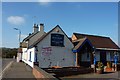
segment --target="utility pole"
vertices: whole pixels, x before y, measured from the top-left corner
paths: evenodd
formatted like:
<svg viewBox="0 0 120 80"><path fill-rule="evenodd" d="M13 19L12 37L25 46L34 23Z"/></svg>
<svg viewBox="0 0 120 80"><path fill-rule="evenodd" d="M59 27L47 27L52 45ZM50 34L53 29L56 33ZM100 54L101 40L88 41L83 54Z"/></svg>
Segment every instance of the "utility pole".
<svg viewBox="0 0 120 80"><path fill-rule="evenodd" d="M20 45L21 35L21 30L17 28L14 28L14 30L18 30L19 32L19 47L20 49Z"/></svg>
<svg viewBox="0 0 120 80"><path fill-rule="evenodd" d="M19 38L18 49L17 58L17 62L19 62L22 58L22 53L19 52L20 48L20 44L21 36L21 30L17 28L15 28L13 29L19 31Z"/></svg>

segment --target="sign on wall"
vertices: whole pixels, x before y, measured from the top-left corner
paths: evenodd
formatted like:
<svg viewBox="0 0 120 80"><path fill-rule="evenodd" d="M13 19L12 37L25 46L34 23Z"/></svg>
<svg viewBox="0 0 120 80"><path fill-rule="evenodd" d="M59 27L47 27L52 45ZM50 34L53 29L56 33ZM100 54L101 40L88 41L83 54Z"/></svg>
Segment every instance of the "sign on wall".
<svg viewBox="0 0 120 80"><path fill-rule="evenodd" d="M64 35L60 34L51 34L51 46L59 46L63 47L64 45Z"/></svg>
<svg viewBox="0 0 120 80"><path fill-rule="evenodd" d="M50 47L43 47L42 50L42 55L47 56L51 55L52 48Z"/></svg>

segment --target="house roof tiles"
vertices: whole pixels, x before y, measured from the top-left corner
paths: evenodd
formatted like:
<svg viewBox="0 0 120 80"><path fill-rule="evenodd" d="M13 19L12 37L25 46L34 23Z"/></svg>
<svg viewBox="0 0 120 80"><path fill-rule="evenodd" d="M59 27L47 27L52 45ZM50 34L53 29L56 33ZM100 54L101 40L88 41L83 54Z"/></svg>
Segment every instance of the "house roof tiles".
<svg viewBox="0 0 120 80"><path fill-rule="evenodd" d="M76 37L78 39L85 38L86 37L92 44L95 48L107 48L116 49L120 49L109 37L98 36L94 35L82 34L77 33L73 33Z"/></svg>
<svg viewBox="0 0 120 80"><path fill-rule="evenodd" d="M72 41L70 39L64 32L60 27L58 24L56 27L55 27L51 30L42 36L35 42L29 47L32 47L36 45L41 41L48 35L55 29L56 29L58 26L70 41Z"/></svg>

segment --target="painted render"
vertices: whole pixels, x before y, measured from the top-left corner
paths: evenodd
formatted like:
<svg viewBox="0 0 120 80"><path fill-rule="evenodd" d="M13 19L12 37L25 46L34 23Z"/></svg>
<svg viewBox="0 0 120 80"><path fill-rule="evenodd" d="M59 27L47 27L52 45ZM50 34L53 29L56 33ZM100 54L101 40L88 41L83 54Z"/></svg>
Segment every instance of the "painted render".
<svg viewBox="0 0 120 80"><path fill-rule="evenodd" d="M33 67L34 66L35 58L35 48L28 49L26 48L22 48L23 53L22 56L22 61L29 65L29 66ZM30 57L30 52L31 54L31 60Z"/></svg>
<svg viewBox="0 0 120 80"><path fill-rule="evenodd" d="M56 27L54 30L41 41L37 44L38 50L38 55L39 67L44 68L46 68L54 66L66 67L70 66L74 66L75 65L75 61L74 57L75 55L76 54L72 53L72 48L74 47L72 43L67 37L61 30L59 27ZM49 45L51 44L51 34L54 34L52 33L63 34L64 36L64 47L54 46ZM46 54L43 52L45 48L49 48L52 50L47 53ZM59 32L56 32L56 30L59 30Z"/></svg>
<svg viewBox="0 0 120 80"><path fill-rule="evenodd" d="M48 35L39 42L33 46L28 48L22 48L22 61L26 63L32 67L34 66L34 62L36 62L35 59L36 59L36 55L34 54L37 54L37 62L39 62L39 67L44 68L48 68L53 66L66 67L71 66L75 66L75 55L72 51L72 50L74 46L67 36L59 26L56 26L56 27L52 29ZM51 34L60 34L64 35L64 46L51 46ZM41 34L43 37L43 33L39 34L35 35L37 36L30 38L32 39L28 39L30 40L35 39L33 38L37 37L37 39L41 38ZM31 53L31 61L30 58L30 51ZM31 41L28 41L28 45L29 43Z"/></svg>

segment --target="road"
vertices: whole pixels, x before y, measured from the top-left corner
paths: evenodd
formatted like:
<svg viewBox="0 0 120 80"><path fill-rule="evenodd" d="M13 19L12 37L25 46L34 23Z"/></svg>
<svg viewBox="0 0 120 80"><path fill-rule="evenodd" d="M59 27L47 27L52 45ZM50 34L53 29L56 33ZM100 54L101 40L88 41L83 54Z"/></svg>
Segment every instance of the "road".
<svg viewBox="0 0 120 80"><path fill-rule="evenodd" d="M2 78L3 72L4 70L5 72L5 68L9 66L7 65L11 64L9 63L16 60L15 59L9 58L2 58L4 59L0 59L0 80Z"/></svg>
<svg viewBox="0 0 120 80"><path fill-rule="evenodd" d="M2 59L2 70L4 70L4 69L11 61L15 61L16 60L11 58L5 59L6 58Z"/></svg>

